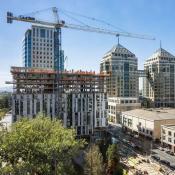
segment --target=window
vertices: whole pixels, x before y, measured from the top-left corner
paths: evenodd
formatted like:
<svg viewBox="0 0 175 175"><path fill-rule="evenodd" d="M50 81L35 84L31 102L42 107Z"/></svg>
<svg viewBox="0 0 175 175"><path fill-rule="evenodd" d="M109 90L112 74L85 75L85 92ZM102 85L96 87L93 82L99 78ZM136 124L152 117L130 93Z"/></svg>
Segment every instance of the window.
<svg viewBox="0 0 175 175"><path fill-rule="evenodd" d="M150 131L150 135L152 135L152 131Z"/></svg>
<svg viewBox="0 0 175 175"><path fill-rule="evenodd" d="M37 37L39 37L39 31L37 27L36 32Z"/></svg>
<svg viewBox="0 0 175 175"><path fill-rule="evenodd" d="M132 120L130 119L128 119L128 127L132 127Z"/></svg>
<svg viewBox="0 0 175 175"><path fill-rule="evenodd" d="M168 131L168 135L171 136L171 131Z"/></svg>
<svg viewBox="0 0 175 175"><path fill-rule="evenodd" d="M172 141L171 138L168 138L168 142L171 142Z"/></svg>
<svg viewBox="0 0 175 175"><path fill-rule="evenodd" d="M35 28L33 28L33 36L35 36Z"/></svg>
<svg viewBox="0 0 175 175"><path fill-rule="evenodd" d="M127 120L124 116L123 120L123 124L126 125Z"/></svg>

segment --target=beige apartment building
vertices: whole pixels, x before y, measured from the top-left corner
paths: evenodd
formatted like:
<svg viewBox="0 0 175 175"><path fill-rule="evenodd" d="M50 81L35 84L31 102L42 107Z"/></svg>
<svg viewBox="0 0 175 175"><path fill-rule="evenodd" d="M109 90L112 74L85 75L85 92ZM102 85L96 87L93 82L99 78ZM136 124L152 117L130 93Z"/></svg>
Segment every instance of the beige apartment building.
<svg viewBox="0 0 175 175"><path fill-rule="evenodd" d="M134 109L139 108L141 107L141 103L139 103L138 98L128 97L109 97L108 100L108 118L109 122L116 123L120 123L120 118L121 112L126 111L128 111Z"/></svg>
<svg viewBox="0 0 175 175"><path fill-rule="evenodd" d="M161 128L161 142L164 146L168 146L171 151L175 153L175 124L170 124L168 125L162 125Z"/></svg>

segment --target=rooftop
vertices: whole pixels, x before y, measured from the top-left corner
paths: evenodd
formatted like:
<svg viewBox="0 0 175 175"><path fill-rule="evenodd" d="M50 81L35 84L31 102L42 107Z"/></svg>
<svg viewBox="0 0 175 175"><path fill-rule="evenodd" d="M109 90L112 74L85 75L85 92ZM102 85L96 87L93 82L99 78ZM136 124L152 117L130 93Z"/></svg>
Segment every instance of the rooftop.
<svg viewBox="0 0 175 175"><path fill-rule="evenodd" d="M124 114L133 116L147 120L153 121L158 120L174 119L175 121L175 109L166 108L162 109L158 108L153 109L151 108L149 109L136 109L124 112L121 113Z"/></svg>
<svg viewBox="0 0 175 175"><path fill-rule="evenodd" d="M16 67L12 66L11 69L11 73L13 74L18 73L16 74L21 73L31 73L38 74L36 73L41 74L54 74L58 73L59 72L58 71L57 71L50 69L35 68L21 67ZM85 75L89 76L87 75L102 76L106 76L108 75L102 72L98 73L94 72L96 71L91 71L75 70L63 70L65 71L60 71L59 73L62 74L66 75L70 74L71 75Z"/></svg>
<svg viewBox="0 0 175 175"><path fill-rule="evenodd" d="M135 54L134 54L126 48L120 44L116 44L118 45L113 46L111 50L110 50L105 54L114 53L127 54L131 54L129 55L135 56Z"/></svg>
<svg viewBox="0 0 175 175"><path fill-rule="evenodd" d="M150 56L147 60L148 61L150 59L160 57L173 58L175 58L175 56L174 56L170 53L164 49L162 48L160 48Z"/></svg>

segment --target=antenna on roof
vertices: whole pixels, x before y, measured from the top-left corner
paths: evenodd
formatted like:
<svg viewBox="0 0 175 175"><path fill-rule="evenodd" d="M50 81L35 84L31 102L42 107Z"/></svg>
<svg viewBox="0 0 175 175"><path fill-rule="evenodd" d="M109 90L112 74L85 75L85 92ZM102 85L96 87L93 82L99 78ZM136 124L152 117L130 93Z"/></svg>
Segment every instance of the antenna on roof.
<svg viewBox="0 0 175 175"><path fill-rule="evenodd" d="M162 47L162 43L160 39L160 50Z"/></svg>

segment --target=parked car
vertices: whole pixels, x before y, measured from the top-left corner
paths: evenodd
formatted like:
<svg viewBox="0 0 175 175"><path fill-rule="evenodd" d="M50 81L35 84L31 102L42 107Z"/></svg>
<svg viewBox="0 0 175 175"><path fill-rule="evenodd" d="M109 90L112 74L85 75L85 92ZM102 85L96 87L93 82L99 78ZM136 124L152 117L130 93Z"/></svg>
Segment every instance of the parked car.
<svg viewBox="0 0 175 175"><path fill-rule="evenodd" d="M158 149L162 151L164 151L164 148L160 147Z"/></svg>
<svg viewBox="0 0 175 175"><path fill-rule="evenodd" d="M167 150L166 153L169 154L172 152L169 150Z"/></svg>
<svg viewBox="0 0 175 175"><path fill-rule="evenodd" d="M122 139L123 142L126 143L127 143L127 140L126 139Z"/></svg>
<svg viewBox="0 0 175 175"><path fill-rule="evenodd" d="M173 170L175 170L175 164L172 165L171 163L170 168Z"/></svg>
<svg viewBox="0 0 175 175"><path fill-rule="evenodd" d="M172 152L170 152L170 155L174 156L174 153Z"/></svg>
<svg viewBox="0 0 175 175"><path fill-rule="evenodd" d="M131 145L130 143L131 147L135 148L137 146L135 144L131 142Z"/></svg>
<svg viewBox="0 0 175 175"><path fill-rule="evenodd" d="M156 160L159 161L160 159L160 157L156 155L152 155L151 157Z"/></svg>
<svg viewBox="0 0 175 175"><path fill-rule="evenodd" d="M160 160L160 162L169 166L170 166L170 162L166 160Z"/></svg>
<svg viewBox="0 0 175 175"><path fill-rule="evenodd" d="M139 135L134 135L135 138L139 138Z"/></svg>

